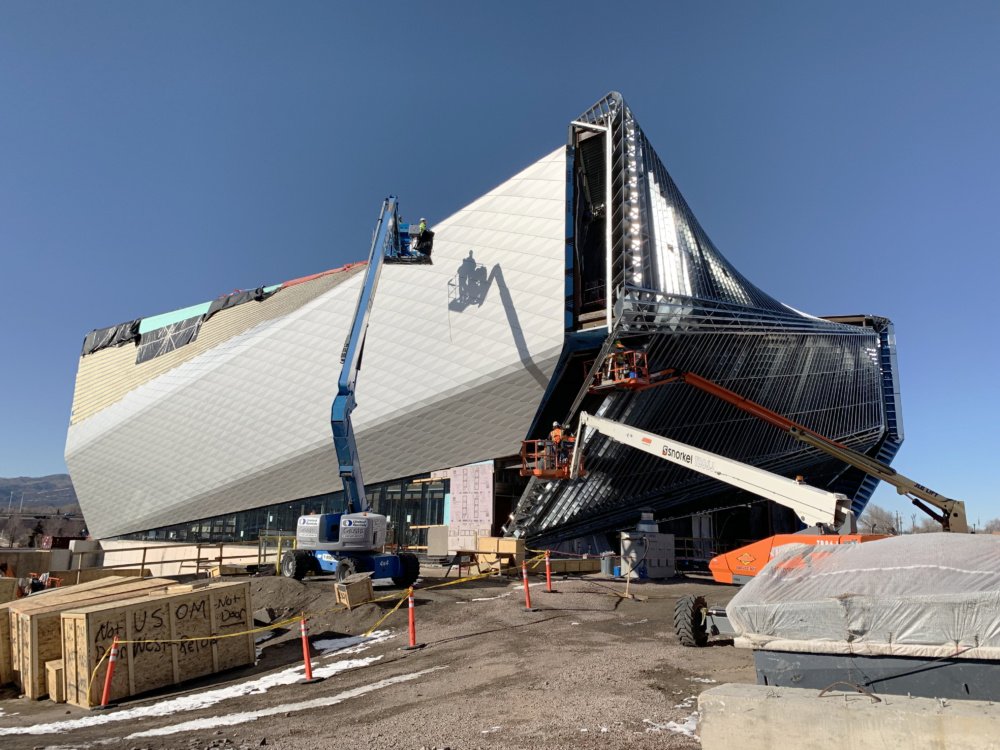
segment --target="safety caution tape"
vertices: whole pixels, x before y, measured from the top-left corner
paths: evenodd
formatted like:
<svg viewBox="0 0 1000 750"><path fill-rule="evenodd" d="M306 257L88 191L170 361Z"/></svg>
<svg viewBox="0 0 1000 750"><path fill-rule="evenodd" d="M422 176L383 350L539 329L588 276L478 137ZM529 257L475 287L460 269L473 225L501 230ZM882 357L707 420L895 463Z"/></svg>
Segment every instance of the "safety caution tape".
<svg viewBox="0 0 1000 750"><path fill-rule="evenodd" d="M340 605L333 608L311 612L273 622L268 625L238 632L209 636L190 637L177 639L118 640L119 647L139 643L177 644L199 641L210 641L243 636L269 631L299 622L303 619L310 620L322 615L347 610L346 606ZM376 603L399 598L395 605L364 633L365 638L369 636L387 619L400 608L414 590L411 586L400 596L394 593L386 595L370 600L365 603ZM422 591L464 583L516 571L517 565L506 568L468 576L421 588ZM88 686L88 695L100 667L111 653L109 648L94 667ZM533 563L535 568L544 558L544 554L538 557L529 559L526 563Z"/></svg>

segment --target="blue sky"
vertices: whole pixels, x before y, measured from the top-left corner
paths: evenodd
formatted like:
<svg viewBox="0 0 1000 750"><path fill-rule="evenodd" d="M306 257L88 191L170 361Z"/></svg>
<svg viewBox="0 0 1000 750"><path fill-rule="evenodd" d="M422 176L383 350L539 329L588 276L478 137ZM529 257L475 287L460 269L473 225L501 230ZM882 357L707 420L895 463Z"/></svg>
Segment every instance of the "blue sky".
<svg viewBox="0 0 1000 750"><path fill-rule="evenodd" d="M620 89L715 244L749 278L780 300L814 314L874 313L892 318L897 326L906 440L895 466L942 493L967 500L973 522L1000 516L995 427L1000 397L992 379L997 370L1000 164L1000 5L994 2L434 3L220 2L7 2L0 5L0 348L0 477L64 472L63 450L80 343L88 330L212 299L222 293L288 279L362 258L381 197L400 194L405 214L438 220L564 142L567 123L610 89ZM910 506L882 487L874 499L909 518Z"/></svg>

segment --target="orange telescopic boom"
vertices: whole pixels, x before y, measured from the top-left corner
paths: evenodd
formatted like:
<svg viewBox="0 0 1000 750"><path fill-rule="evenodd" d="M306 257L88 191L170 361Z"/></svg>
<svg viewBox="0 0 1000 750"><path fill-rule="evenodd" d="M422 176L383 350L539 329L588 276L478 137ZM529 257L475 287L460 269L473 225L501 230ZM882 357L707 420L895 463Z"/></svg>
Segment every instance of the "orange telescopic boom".
<svg viewBox="0 0 1000 750"><path fill-rule="evenodd" d="M964 501L948 498L901 474L889 466L869 456L849 448L695 373L672 368L650 373L644 352L627 351L616 356L632 365L626 374L621 370L608 370L614 374L623 373L619 378L603 378L599 375L589 390L594 394L619 389L639 391L672 383L683 382L724 401L783 431L790 436L896 488L898 493L909 498L913 504L941 524L943 531L967 533L969 529Z"/></svg>

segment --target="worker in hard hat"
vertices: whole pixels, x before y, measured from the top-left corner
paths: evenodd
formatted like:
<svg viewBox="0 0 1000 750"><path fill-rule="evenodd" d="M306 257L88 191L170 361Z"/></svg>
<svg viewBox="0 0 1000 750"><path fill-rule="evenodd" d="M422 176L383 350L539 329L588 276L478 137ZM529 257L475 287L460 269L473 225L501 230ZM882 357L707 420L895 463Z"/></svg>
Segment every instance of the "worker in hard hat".
<svg viewBox="0 0 1000 750"><path fill-rule="evenodd" d="M557 454L562 464L568 461L570 451L575 443L575 439L568 424L564 424L561 428L561 438L557 450Z"/></svg>
<svg viewBox="0 0 1000 750"><path fill-rule="evenodd" d="M557 457L560 453L562 449L563 438L564 434L563 429L558 421L554 421L548 439L548 452L554 467L557 463Z"/></svg>
<svg viewBox="0 0 1000 750"><path fill-rule="evenodd" d="M427 223L425 218L421 217L418 226L413 245L414 249L423 253L429 255L430 238L428 234Z"/></svg>
<svg viewBox="0 0 1000 750"><path fill-rule="evenodd" d="M620 340L616 340L613 349L607 356L605 362L605 373L608 380L618 380L622 378L623 374L626 370L627 359L625 346Z"/></svg>

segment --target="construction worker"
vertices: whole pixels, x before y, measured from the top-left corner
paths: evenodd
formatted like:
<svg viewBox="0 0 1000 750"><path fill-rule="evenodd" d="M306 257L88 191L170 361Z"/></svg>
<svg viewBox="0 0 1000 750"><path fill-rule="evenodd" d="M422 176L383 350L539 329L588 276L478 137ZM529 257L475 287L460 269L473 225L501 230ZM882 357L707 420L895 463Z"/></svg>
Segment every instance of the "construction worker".
<svg viewBox="0 0 1000 750"><path fill-rule="evenodd" d="M570 451L574 442L574 438L568 424L561 427L561 436L557 451L561 462L565 462L568 460Z"/></svg>
<svg viewBox="0 0 1000 750"><path fill-rule="evenodd" d="M418 227L418 234L417 234L419 249L424 256L429 259L432 252L435 233L428 228L426 219L421 218Z"/></svg>
<svg viewBox="0 0 1000 750"><path fill-rule="evenodd" d="M557 457L562 449L563 437L563 429L558 421L554 421L549 436L549 453L555 465L557 462Z"/></svg>
<svg viewBox="0 0 1000 750"><path fill-rule="evenodd" d="M622 379L626 370L627 360L625 346L619 339L615 343L613 351L606 357L606 375L609 380L617 380Z"/></svg>

